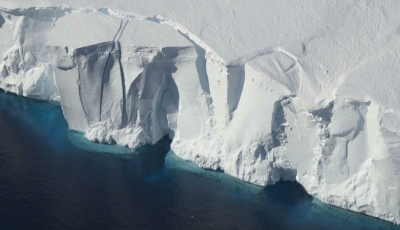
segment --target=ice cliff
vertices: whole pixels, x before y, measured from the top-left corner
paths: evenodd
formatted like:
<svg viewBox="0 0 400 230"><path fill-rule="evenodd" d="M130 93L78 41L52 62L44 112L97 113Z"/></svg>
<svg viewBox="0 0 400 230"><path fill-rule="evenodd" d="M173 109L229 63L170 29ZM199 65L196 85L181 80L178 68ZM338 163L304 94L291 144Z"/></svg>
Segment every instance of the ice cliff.
<svg viewBox="0 0 400 230"><path fill-rule="evenodd" d="M297 180L312 195L330 204L400 224L400 89L400 3L394 0L380 1L274 1L210 0L198 1L158 0L150 2L136 1L43 1L3 0L0 4L0 52L4 57L0 67L0 87L7 91L36 99L60 101L67 121L71 129L83 132L89 140L107 143L117 143L132 148L148 143L154 143L167 134L173 139L172 148L177 155L204 168L218 169L243 180L260 185L273 184L279 180Z"/></svg>

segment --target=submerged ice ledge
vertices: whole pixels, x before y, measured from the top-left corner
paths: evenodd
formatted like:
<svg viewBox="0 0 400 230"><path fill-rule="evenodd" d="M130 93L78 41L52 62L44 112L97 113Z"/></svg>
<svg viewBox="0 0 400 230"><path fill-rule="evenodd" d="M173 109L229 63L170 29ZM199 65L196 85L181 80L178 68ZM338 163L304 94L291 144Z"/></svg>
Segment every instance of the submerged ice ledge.
<svg viewBox="0 0 400 230"><path fill-rule="evenodd" d="M246 38L220 42L218 47L207 34L206 24L202 35L197 32L198 25L171 20L164 16L144 17L128 13L119 13L107 8L81 10L55 7L8 10L2 9L0 19L0 51L5 55L0 67L0 87L20 95L45 100L59 100L70 128L82 132L92 141L121 144L133 148L149 143L155 143L166 135L173 139L172 148L177 155L204 168L221 169L233 176L258 185L272 184L280 180L297 180L312 195L330 204L377 217L400 224L399 168L400 140L399 90L395 87L399 77L398 52L400 48L397 30L398 22L378 21L383 25L377 33L364 18L394 17L399 4L394 3L394 8L368 16L366 11L379 6L380 2L351 6L343 27L335 27L316 36L313 30L306 34L288 21L283 25L299 31L299 41L271 45L248 53L241 52L231 55L229 49L239 49L247 44L250 51L255 49ZM222 14L233 5L220 9ZM332 20L343 17L337 14ZM231 33L232 38L241 36ZM254 34L256 38L262 31Z"/></svg>

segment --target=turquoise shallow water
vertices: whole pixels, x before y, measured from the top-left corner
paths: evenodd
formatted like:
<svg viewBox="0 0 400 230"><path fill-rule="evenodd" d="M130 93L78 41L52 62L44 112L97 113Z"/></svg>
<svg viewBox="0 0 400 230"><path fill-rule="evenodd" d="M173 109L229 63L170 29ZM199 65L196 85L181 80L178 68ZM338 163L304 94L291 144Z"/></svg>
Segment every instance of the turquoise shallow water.
<svg viewBox="0 0 400 230"><path fill-rule="evenodd" d="M308 195L299 184L290 182L280 182L275 186L261 187L246 183L223 173L200 169L192 163L181 160L169 150L170 140L164 139L154 146L145 146L137 150L128 149L121 146L96 144L88 141L81 134L69 130L59 105L30 100L0 91L0 229L400 229L400 227L380 220L326 205Z"/></svg>

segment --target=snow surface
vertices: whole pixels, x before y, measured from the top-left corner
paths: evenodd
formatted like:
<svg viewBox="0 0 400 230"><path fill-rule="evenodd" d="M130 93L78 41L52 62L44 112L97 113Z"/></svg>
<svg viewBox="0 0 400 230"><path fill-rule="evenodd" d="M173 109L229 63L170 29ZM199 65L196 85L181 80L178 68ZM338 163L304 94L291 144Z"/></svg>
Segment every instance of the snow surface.
<svg viewBox="0 0 400 230"><path fill-rule="evenodd" d="M107 143L116 143L135 148L147 143L155 143L166 134L173 138L172 148L179 157L195 162L200 167L223 170L233 176L258 185L270 185L281 179L298 181L312 195L330 204L400 224L400 106L400 58L400 2L393 0L366 1L362 0L345 1L309 0L304 1L216 0L189 1L174 0L134 1L52 0L2 0L0 4L0 51L4 56L0 69L0 87L8 91L41 100L60 100L66 118L71 129L83 132L89 140Z"/></svg>

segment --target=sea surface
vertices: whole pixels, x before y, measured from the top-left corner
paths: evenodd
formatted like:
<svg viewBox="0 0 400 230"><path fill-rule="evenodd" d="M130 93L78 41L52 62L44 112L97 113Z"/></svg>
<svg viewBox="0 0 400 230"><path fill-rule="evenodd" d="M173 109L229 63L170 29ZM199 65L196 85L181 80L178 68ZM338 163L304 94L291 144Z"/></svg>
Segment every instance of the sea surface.
<svg viewBox="0 0 400 230"><path fill-rule="evenodd" d="M399 227L390 223L323 204L319 200L309 196L300 184L292 182L280 182L276 185L264 187L255 186L236 179L223 173L200 169L193 164L179 159L170 149L170 141L166 138L153 146L145 146L135 151L121 146L91 143L84 138L82 134L69 130L59 105L27 99L0 91L0 229L297 229L400 229Z"/></svg>

